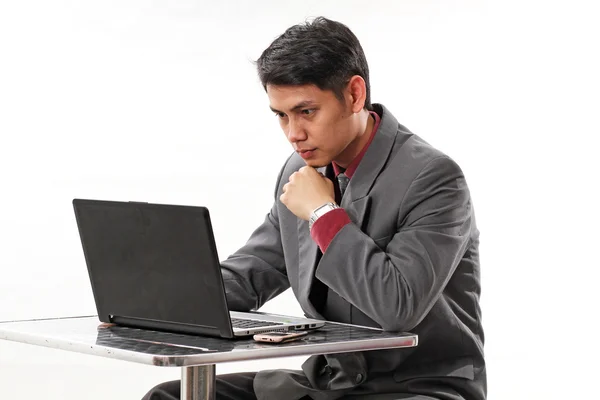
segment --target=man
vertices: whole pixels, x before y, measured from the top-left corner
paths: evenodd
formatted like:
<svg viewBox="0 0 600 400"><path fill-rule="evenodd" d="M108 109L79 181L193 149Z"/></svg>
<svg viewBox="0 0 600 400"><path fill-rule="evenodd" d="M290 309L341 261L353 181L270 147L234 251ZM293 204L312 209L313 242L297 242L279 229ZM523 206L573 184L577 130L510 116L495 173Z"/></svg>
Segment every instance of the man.
<svg viewBox="0 0 600 400"><path fill-rule="evenodd" d="M396 349L309 357L300 371L267 371L217 376L217 399L450 399L481 400L486 398L486 373L483 352L484 339L479 305L480 283L478 236L470 195L463 173L454 161L402 126L383 105L371 104L368 67L360 42L345 25L319 17L312 22L291 27L265 50L257 62L259 76L283 131L295 150L280 171L276 186L274 204L262 225L252 234L246 245L221 264L230 308L236 310L255 310L290 286L307 316L341 322L378 327L391 331L409 331L419 335L419 346L409 349ZM149 400L179 399L179 381L159 385L144 397Z"/></svg>

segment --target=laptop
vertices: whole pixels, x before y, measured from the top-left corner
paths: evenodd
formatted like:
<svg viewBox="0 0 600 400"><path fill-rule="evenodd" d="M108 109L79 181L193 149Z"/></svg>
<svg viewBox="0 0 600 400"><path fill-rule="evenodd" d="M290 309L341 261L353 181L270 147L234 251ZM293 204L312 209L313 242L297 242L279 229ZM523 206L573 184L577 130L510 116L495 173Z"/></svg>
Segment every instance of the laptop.
<svg viewBox="0 0 600 400"><path fill-rule="evenodd" d="M229 311L209 213L207 207L82 199L73 199L73 206L99 319L103 322L145 329L228 338L245 337L264 332L316 329L323 326L325 321L252 312Z"/></svg>

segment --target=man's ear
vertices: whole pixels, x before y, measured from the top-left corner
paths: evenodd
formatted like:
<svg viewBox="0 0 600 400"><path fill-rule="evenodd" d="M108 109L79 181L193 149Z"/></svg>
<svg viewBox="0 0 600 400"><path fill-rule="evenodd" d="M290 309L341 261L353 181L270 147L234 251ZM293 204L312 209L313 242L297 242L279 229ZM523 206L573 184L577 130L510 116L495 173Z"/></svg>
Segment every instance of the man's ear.
<svg viewBox="0 0 600 400"><path fill-rule="evenodd" d="M354 75L350 80L347 86L348 97L350 102L351 108L353 113L357 113L363 110L366 100L366 84L363 78L358 75Z"/></svg>

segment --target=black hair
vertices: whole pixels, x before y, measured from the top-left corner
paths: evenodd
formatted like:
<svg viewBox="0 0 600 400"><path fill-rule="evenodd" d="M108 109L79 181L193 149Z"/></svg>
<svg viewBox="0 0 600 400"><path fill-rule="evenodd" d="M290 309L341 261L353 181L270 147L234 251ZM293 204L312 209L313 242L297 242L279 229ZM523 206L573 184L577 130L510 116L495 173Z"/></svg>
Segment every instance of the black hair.
<svg viewBox="0 0 600 400"><path fill-rule="evenodd" d="M267 84L278 85L298 85L313 84L322 90L331 90L341 102L344 98L343 91L352 76L357 75L361 76L366 84L366 93L365 108L371 110L369 74L367 60L358 39L346 25L323 17L317 17L313 21L295 25L289 28L272 42L263 52L256 62L259 78L266 91Z"/></svg>

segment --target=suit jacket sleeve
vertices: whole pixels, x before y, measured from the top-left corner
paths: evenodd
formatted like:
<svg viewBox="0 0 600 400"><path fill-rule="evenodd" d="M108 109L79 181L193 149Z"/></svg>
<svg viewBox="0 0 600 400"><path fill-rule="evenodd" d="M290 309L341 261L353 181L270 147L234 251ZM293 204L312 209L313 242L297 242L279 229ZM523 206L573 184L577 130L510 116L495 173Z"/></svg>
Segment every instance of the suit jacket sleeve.
<svg viewBox="0 0 600 400"><path fill-rule="evenodd" d="M220 264L223 277L228 305L230 310L241 311L246 311L258 309L266 302L289 288L290 284L287 277L282 245L276 204L277 199L264 221L252 234L245 245ZM285 167L281 171L277 180L277 188Z"/></svg>
<svg viewBox="0 0 600 400"><path fill-rule="evenodd" d="M429 162L414 179L405 195L400 199L398 227L385 248L381 248L354 224L347 224L334 238L324 255L316 272L316 276L329 287L380 325L386 331L409 331L419 324L439 297L469 244L472 218L470 196L464 177L459 167L447 157L439 157Z"/></svg>

